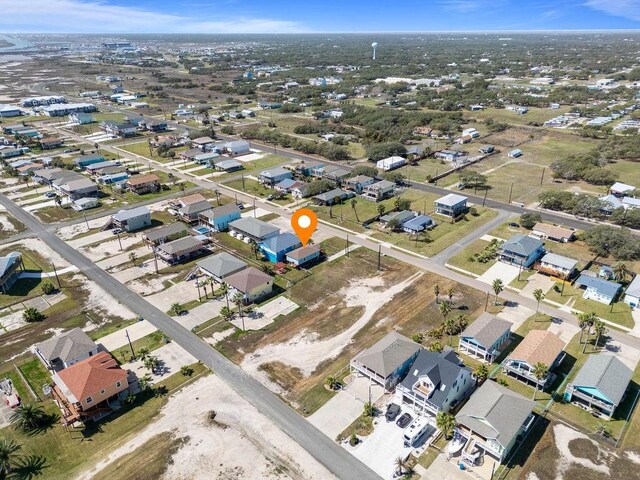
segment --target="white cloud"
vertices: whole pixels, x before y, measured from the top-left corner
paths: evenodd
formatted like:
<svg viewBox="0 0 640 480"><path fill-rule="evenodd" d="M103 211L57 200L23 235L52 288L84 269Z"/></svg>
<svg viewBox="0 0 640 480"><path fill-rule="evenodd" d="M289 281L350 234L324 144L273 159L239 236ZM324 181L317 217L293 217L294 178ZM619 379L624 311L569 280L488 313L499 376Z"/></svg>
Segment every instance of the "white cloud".
<svg viewBox="0 0 640 480"><path fill-rule="evenodd" d="M479 9L484 3L480 0L443 0L442 4L447 8L461 13L465 13L473 11Z"/></svg>
<svg viewBox="0 0 640 480"><path fill-rule="evenodd" d="M304 25L294 22L266 18L226 17L217 17L214 21L199 17L196 12L178 15L162 13L134 7L110 5L102 0L27 0L27 5L11 0L0 0L0 31L13 32L21 31L28 32L102 33L281 33L308 32Z"/></svg>
<svg viewBox="0 0 640 480"><path fill-rule="evenodd" d="M586 0L585 5L602 12L612 15L622 17L633 20L640 21L640 0Z"/></svg>

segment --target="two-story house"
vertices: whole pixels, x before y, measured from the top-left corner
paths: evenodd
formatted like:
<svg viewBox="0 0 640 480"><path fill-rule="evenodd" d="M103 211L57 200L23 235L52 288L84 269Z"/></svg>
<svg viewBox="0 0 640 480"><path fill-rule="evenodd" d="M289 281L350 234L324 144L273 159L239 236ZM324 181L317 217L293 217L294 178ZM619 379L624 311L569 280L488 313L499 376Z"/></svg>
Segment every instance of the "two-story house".
<svg viewBox="0 0 640 480"><path fill-rule="evenodd" d="M237 205L233 204L226 204L200 213L199 215L200 223L207 226L216 232L220 232L228 230L230 223L241 218L241 212Z"/></svg>
<svg viewBox="0 0 640 480"><path fill-rule="evenodd" d="M459 351L478 358L484 361L491 363L499 356L501 347L510 340L512 323L491 314L484 312L460 334L459 345Z"/></svg>
<svg viewBox="0 0 640 480"><path fill-rule="evenodd" d="M544 330L531 330L522 341L508 356L503 363L503 372L527 384L537 385L537 389L544 390L546 386L552 383L555 376L552 371L560 365L565 355L564 348L566 344L559 336L550 331ZM534 374L535 366L539 363L545 365L548 370L546 375L538 380Z"/></svg>
<svg viewBox="0 0 640 480"><path fill-rule="evenodd" d="M467 211L467 197L451 193L442 197L435 201L435 213L452 218L456 218Z"/></svg>
<svg viewBox="0 0 640 480"><path fill-rule="evenodd" d="M49 370L55 371L59 371L90 357L98 354L98 346L79 328L75 328L37 344L32 348L35 354Z"/></svg>
<svg viewBox="0 0 640 480"><path fill-rule="evenodd" d="M303 246L302 244L297 236L289 232L285 232L270 238L259 244L260 249L264 255L270 262L274 263L283 261L286 254Z"/></svg>
<svg viewBox="0 0 640 480"><path fill-rule="evenodd" d="M376 201L380 201L390 197L394 195L396 186L394 182L391 182L386 180L382 180L365 186L362 192L362 197L371 200Z"/></svg>
<svg viewBox="0 0 640 480"><path fill-rule="evenodd" d="M161 186L160 179L156 174L146 174L129 178L125 183L126 188L133 193L140 195L143 194L152 193L160 191Z"/></svg>
<svg viewBox="0 0 640 480"><path fill-rule="evenodd" d="M528 268L542 256L545 252L543 241L533 237L525 235L514 235L498 247L498 256L499 260L506 263Z"/></svg>

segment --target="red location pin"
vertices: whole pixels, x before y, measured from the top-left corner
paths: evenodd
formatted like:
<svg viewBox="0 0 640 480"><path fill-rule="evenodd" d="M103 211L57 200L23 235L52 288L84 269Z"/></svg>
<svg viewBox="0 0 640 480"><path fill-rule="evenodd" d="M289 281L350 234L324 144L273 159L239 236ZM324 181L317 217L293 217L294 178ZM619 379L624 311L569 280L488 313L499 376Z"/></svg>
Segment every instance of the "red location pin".
<svg viewBox="0 0 640 480"><path fill-rule="evenodd" d="M304 246L307 244L317 227L318 222L316 214L311 210L306 208L302 208L293 213L291 220L291 225L294 231Z"/></svg>

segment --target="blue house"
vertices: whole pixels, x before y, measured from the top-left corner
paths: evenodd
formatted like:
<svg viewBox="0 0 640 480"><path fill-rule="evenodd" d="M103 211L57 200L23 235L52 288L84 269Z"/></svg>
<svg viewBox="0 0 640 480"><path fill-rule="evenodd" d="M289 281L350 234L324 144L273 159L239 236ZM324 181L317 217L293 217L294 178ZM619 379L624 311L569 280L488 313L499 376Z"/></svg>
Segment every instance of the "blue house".
<svg viewBox="0 0 640 480"><path fill-rule="evenodd" d="M202 212L199 215L200 222L207 225L215 231L219 232L228 230L229 223L241 218L241 210L234 204L227 204L213 209Z"/></svg>
<svg viewBox="0 0 640 480"><path fill-rule="evenodd" d="M425 230L426 229L435 227L435 221L429 216L422 214L414 217L410 219L402 224L402 230L407 233L412 234L416 234Z"/></svg>
<svg viewBox="0 0 640 480"><path fill-rule="evenodd" d="M501 346L510 339L512 323L490 314L486 312L484 312L460 334L459 345L459 352L463 352L469 355L477 357L484 361L491 363L499 356Z"/></svg>
<svg viewBox="0 0 640 480"><path fill-rule="evenodd" d="M260 248L269 261L273 263L279 262L284 260L286 254L301 247L302 244L296 235L286 232L277 236L270 238L259 244Z"/></svg>
<svg viewBox="0 0 640 480"><path fill-rule="evenodd" d="M620 283L613 282L582 273L575 282L575 286L582 288L585 290L583 298L597 301L606 305L610 305L615 299L622 287Z"/></svg>
<svg viewBox="0 0 640 480"><path fill-rule="evenodd" d="M542 256L545 252L543 241L533 237L525 235L514 235L500 246L498 250L499 260L503 262L528 268Z"/></svg>
<svg viewBox="0 0 640 480"><path fill-rule="evenodd" d="M275 168L267 170L260 172L258 178L259 182L265 185L273 186L285 179L293 179L293 173L289 170L283 167L275 167Z"/></svg>
<svg viewBox="0 0 640 480"><path fill-rule="evenodd" d="M121 172L113 174L100 176L98 179L98 183L106 185L121 183L129 179L129 174L126 172Z"/></svg>
<svg viewBox="0 0 640 480"><path fill-rule="evenodd" d="M314 245L308 245L294 250L286 254L286 261L296 266L296 267L300 267L319 258L321 254L321 250L319 245L312 244Z"/></svg>
<svg viewBox="0 0 640 480"><path fill-rule="evenodd" d="M77 166L81 168L85 168L86 166L106 161L105 157L100 154L88 154L86 155L82 155L76 158L74 162Z"/></svg>

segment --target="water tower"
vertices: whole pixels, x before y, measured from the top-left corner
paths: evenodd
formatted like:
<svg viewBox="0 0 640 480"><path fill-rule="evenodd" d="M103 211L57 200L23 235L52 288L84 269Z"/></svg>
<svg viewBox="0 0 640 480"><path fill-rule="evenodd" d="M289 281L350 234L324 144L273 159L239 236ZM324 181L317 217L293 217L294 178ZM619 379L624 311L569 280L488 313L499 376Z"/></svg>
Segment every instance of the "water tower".
<svg viewBox="0 0 640 480"><path fill-rule="evenodd" d="M373 42L371 46L373 50L373 60L377 59L376 58L376 51L378 44L377 42Z"/></svg>

